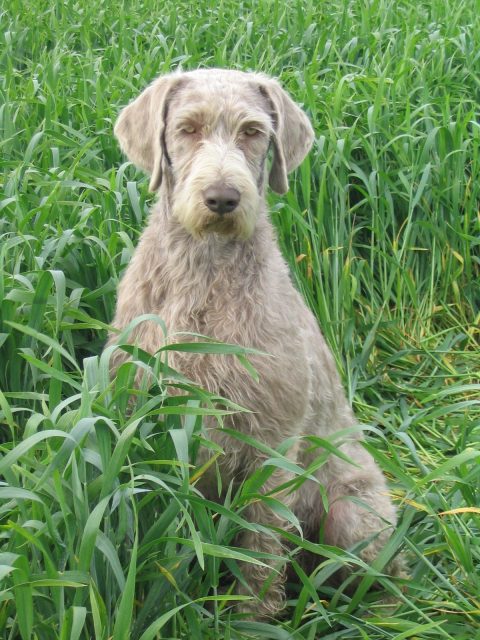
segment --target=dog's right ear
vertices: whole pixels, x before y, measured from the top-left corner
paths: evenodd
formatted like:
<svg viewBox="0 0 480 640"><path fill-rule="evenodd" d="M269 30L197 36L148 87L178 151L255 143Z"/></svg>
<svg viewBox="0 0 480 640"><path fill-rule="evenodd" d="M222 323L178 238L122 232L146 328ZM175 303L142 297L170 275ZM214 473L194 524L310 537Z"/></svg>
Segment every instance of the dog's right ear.
<svg viewBox="0 0 480 640"><path fill-rule="evenodd" d="M132 102L122 110L114 128L114 132L124 152L132 162L150 174L149 191L157 191L162 181L162 167L165 148L164 134L169 95L178 82L178 77L171 75L160 77L149 86Z"/></svg>

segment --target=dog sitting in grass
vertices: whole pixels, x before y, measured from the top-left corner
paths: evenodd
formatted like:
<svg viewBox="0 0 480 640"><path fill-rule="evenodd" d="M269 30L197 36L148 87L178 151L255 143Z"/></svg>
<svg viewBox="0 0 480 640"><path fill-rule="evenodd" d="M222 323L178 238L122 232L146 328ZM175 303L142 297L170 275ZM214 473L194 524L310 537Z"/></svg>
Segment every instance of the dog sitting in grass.
<svg viewBox="0 0 480 640"><path fill-rule="evenodd" d="M292 443L287 455L293 463L307 469L319 454L312 451L304 437L310 435L327 438L356 424L329 350L313 316L292 283L267 212L265 195L267 184L280 195L288 190L288 174L302 162L315 139L309 119L275 80L261 74L213 69L167 75L157 79L121 112L114 132L129 159L150 174L150 189L159 194L148 223L120 285L114 326L122 330L141 314L155 314L164 320L170 336L178 332L200 333L219 341L251 347L266 354L250 356L259 378L257 382L234 356L172 352L170 364L209 391L231 400L250 410L228 417L227 426L275 449L289 438ZM317 541L322 526L325 544L348 548L366 541L359 555L366 563L375 560L396 525L395 510L388 495L384 476L361 442L361 436L354 435L340 447L341 456L333 454L295 491L277 489L292 480L291 471L277 466L261 490L282 500L300 521L305 536ZM243 581L237 590L261 598L248 601L241 606L257 618L276 614L283 607L285 566L242 564ZM218 462L225 486L243 481L269 457L258 449L229 436L213 423L205 423L208 436L224 450ZM260 531L244 530L237 543L248 549L283 556L282 540L272 529L289 529L289 523L264 500L256 500L247 507L246 518L263 526ZM129 340L153 355L166 341L159 324L145 320L134 328ZM203 479L203 493L216 499L217 482L207 474ZM117 349L112 358L116 369L129 355ZM391 560L388 570L398 574L400 560ZM319 487L323 487L328 499L328 508L322 499Z"/></svg>

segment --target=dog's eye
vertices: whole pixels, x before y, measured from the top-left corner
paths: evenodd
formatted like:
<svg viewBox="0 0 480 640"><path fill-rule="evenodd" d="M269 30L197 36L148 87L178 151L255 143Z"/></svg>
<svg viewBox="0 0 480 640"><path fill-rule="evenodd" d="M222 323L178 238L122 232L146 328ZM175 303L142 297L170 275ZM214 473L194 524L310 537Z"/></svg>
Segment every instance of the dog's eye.
<svg viewBox="0 0 480 640"><path fill-rule="evenodd" d="M250 137L252 137L260 133L259 129L258 129L254 127L249 127L245 129L244 128L243 133L246 135Z"/></svg>
<svg viewBox="0 0 480 640"><path fill-rule="evenodd" d="M188 134L192 134L196 133L196 127L190 124L185 124L180 127L180 131L183 133Z"/></svg>

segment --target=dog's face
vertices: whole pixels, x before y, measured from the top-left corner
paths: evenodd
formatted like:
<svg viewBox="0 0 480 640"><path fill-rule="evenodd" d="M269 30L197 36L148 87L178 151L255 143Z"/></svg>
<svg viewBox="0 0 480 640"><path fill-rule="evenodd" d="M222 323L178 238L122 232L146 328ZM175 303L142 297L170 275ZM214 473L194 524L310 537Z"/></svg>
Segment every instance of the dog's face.
<svg viewBox="0 0 480 640"><path fill-rule="evenodd" d="M173 183L172 213L188 231L200 237L209 231L247 239L254 230L261 197L264 190L264 170L271 139L274 132L272 120L268 113L267 99L252 85L245 83L240 87L214 80L208 83L191 78L173 94L168 110L165 133L165 148L170 159Z"/></svg>
<svg viewBox="0 0 480 640"><path fill-rule="evenodd" d="M313 142L313 132L308 119L276 82L262 75L222 70L201 70L160 78L123 111L115 128L115 132L123 148L132 160L151 173L150 190L158 189L166 172L172 213L192 236L200 237L212 232L243 239L250 237L254 230L265 186L266 167L270 147L273 156L269 177L270 186L281 194L288 189L287 172L298 166Z"/></svg>

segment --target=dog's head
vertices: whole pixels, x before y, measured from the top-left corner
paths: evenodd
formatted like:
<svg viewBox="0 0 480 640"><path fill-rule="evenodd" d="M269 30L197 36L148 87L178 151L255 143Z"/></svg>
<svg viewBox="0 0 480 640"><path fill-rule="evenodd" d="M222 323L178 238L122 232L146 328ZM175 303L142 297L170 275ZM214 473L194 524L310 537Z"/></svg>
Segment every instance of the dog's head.
<svg viewBox="0 0 480 640"><path fill-rule="evenodd" d="M201 236L211 231L239 238L247 238L253 233L265 187L265 175L269 152L272 147L272 159L269 174L269 184L278 194L288 191L287 174L298 166L308 152L313 141L313 131L308 118L276 81L263 75L229 70L211 69L169 75L158 78L135 100L122 111L115 127L115 133L124 151L132 161L151 175L150 190L154 191L160 188L164 174L169 174L166 183L171 192L172 213L193 236Z"/></svg>

